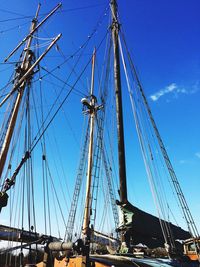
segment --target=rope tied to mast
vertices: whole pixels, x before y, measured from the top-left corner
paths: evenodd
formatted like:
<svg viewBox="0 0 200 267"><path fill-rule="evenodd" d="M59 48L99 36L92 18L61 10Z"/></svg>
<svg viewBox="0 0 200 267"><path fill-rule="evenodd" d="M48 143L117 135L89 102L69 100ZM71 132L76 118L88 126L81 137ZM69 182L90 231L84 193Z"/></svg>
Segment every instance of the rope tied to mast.
<svg viewBox="0 0 200 267"><path fill-rule="evenodd" d="M30 158L30 153L31 152L27 151L26 152L20 163L16 169L14 173L10 179L8 178L6 178L2 187L3 187L1 191L0 192L0 212L2 208L7 206L8 199L9 197L7 193L6 192L11 189L11 187L15 185L15 179L24 163Z"/></svg>

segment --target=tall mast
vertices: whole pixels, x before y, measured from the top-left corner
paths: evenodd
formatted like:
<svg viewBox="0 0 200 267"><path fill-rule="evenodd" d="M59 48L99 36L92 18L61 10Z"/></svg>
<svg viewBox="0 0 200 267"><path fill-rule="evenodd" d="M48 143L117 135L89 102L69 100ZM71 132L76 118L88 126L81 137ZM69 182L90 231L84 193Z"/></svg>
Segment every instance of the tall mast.
<svg viewBox="0 0 200 267"><path fill-rule="evenodd" d="M90 242L91 234L90 230L91 200L91 191L92 177L93 155L94 132L94 126L96 113L99 107L96 105L97 101L95 96L93 95L94 87L94 76L95 64L96 50L94 49L92 60L92 68L91 81L90 94L89 99L85 98L84 97L81 101L83 105L84 105L86 109L86 113L88 113L90 117L89 116L90 122L90 130L89 139L88 158L87 177L86 192L86 196L85 205L84 216L82 234L82 238L84 242L85 247L83 255L85 257L84 262L85 266L87 267L91 266L90 263L89 255L90 249Z"/></svg>
<svg viewBox="0 0 200 267"><path fill-rule="evenodd" d="M114 76L115 86L116 106L117 124L118 146L118 151L119 169L120 191L120 202L123 203L127 203L127 194L126 175L125 154L124 138L123 119L122 101L121 90L120 64L119 53L119 45L118 41L119 27L120 27L117 16L117 5L116 0L111 0L110 5L111 5L112 17L112 38L113 42L114 62Z"/></svg>
<svg viewBox="0 0 200 267"><path fill-rule="evenodd" d="M84 237L85 236L90 239L89 232L90 217L91 199L91 192L92 172L93 154L93 150L94 130L94 125L96 110L96 98L93 94L94 88L94 79L95 59L96 54L95 49L93 54L92 61L92 69L90 95L90 102L84 102L85 99L82 99L82 103L86 105L89 110L90 118L90 130L89 141L88 160L87 177L86 194L85 209L84 213L83 230L82 232Z"/></svg>
<svg viewBox="0 0 200 267"><path fill-rule="evenodd" d="M23 51L23 57L21 65L17 69L15 79L15 83L12 89L0 103L0 107L16 92L17 94L13 104L12 114L11 114L4 140L0 153L0 180L2 177L2 175L6 161L10 145L14 130L18 115L22 99L23 99L24 91L27 84L31 82L32 76L34 73L34 69L40 62L50 50L53 46L59 39L61 36L61 34L54 38L50 45L46 49L34 63L34 55L30 48L31 48L32 41L33 37L33 33L51 16L57 11L57 9L61 7L61 4L59 4L37 25L38 20L38 16L40 8L40 4L39 4L34 18L31 23L30 32L23 40L11 53L5 60L6 61L17 51L22 44L26 42L25 47ZM2 190L1 193L5 193L10 187ZM23 162L24 163L26 161L27 157ZM20 165L21 166L21 162Z"/></svg>
<svg viewBox="0 0 200 267"><path fill-rule="evenodd" d="M2 174L5 164L10 144L13 133L17 118L17 116L24 91L26 84L26 79L20 86L18 90L17 98L16 98L12 115L10 120L9 125L4 142L0 154L0 176L1 178ZM31 44L33 36L31 34L27 40L26 46L24 50L25 52L22 63L19 69L20 73L19 74L19 78L20 80L20 75L22 75L30 68L32 59L32 55L33 55L30 49ZM40 7L40 5L38 5L38 9L37 9L35 17L32 21L31 27L30 31L33 31L35 29L37 22L37 18L39 13Z"/></svg>

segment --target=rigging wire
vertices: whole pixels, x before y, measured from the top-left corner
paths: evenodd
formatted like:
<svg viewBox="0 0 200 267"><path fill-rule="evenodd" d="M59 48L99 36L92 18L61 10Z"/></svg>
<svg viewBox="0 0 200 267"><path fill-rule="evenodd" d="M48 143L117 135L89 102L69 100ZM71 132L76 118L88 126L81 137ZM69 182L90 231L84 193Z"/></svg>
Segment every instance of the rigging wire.
<svg viewBox="0 0 200 267"><path fill-rule="evenodd" d="M44 42L41 44L32 45L30 48L31 50L35 48L39 48L46 47L50 45L52 41L51 40L49 41Z"/></svg>
<svg viewBox="0 0 200 267"><path fill-rule="evenodd" d="M59 106L56 110L55 112L47 124L44 129L39 136L39 133L37 134L36 135L31 146L30 152L32 152L35 147L38 143L42 136L46 131L51 124L54 119L66 101L71 93L78 82L80 77L82 77L83 74L87 68L91 61L91 57L90 59L85 66L71 88L66 95ZM107 31L106 35L105 35L97 48L96 52L98 50L102 44L105 38L108 33ZM46 121L47 117L45 120Z"/></svg>
<svg viewBox="0 0 200 267"><path fill-rule="evenodd" d="M14 61L4 62L0 62L0 65L13 65L11 64L15 65L13 64L17 65L22 63L22 61L18 60L20 61Z"/></svg>
<svg viewBox="0 0 200 267"><path fill-rule="evenodd" d="M9 66L5 68L0 70L0 73L4 72L12 68L12 66ZM1 97L2 97L2 96L1 95Z"/></svg>
<svg viewBox="0 0 200 267"><path fill-rule="evenodd" d="M109 192L112 209L115 226L117 228L119 224L118 212L117 210L115 200L116 202L116 196L115 196L112 184L113 180L112 172L110 168L109 169L110 164L108 159L106 159L106 152L107 154L105 143L102 146L102 154L105 171L105 177L107 177L108 190ZM102 89L100 98L104 106L104 108L102 111L102 117L100 113L101 120L105 121L105 116L107 111L106 106L106 105L108 101L108 90L109 86L108 86L110 75L111 54L112 43L111 38L109 38L108 41L107 46L107 50L105 54L105 58L107 52L107 60L105 60L107 63L105 67L105 72L104 85L101 85ZM100 126L97 122L98 132ZM102 73L101 77L102 75L101 81L102 83L103 75Z"/></svg>
<svg viewBox="0 0 200 267"><path fill-rule="evenodd" d="M99 190L100 171L102 163L102 156L103 136L104 126L104 121L101 115L98 117L96 113L96 125L98 120L98 122L99 126L96 132L96 143L94 146L95 149L93 151L93 163L92 174L93 180L91 194L91 209L92 209L94 214L92 219L92 215L90 221L92 222L93 220L93 227L95 227L96 219L96 214L97 202Z"/></svg>
<svg viewBox="0 0 200 267"><path fill-rule="evenodd" d="M32 35L33 38L39 41L39 40L43 40L48 41L46 40L50 41L53 41L54 39L54 37L39 37L36 35ZM34 46L39 47L40 47L38 43L38 41L36 45Z"/></svg>
<svg viewBox="0 0 200 267"><path fill-rule="evenodd" d="M0 20L0 23L2 23L10 21L15 21L25 19L29 18L27 19L29 19L33 17L34 16L25 16L23 17L13 18L3 19L5 20Z"/></svg>
<svg viewBox="0 0 200 267"><path fill-rule="evenodd" d="M47 210L48 220L49 232L51 236L52 234L51 219L51 214L50 203L50 199L49 186L50 186L48 182L48 174L51 175L48 172L48 165L45 157L44 161L45 159L45 175L46 189L47 197L46 195L47 199Z"/></svg>
<svg viewBox="0 0 200 267"><path fill-rule="evenodd" d="M17 13L13 11L8 10L1 8L0 7L0 12L9 13L9 14L18 15L22 17L24 17L24 14Z"/></svg>
<svg viewBox="0 0 200 267"><path fill-rule="evenodd" d="M1 180L4 180L3 184L2 182L2 187L4 183L6 178L8 177L8 172L11 167L11 163L17 144L18 140L20 136L20 133L23 119L25 106L25 100L22 104L22 109L19 115L19 120L18 129L16 129L16 133L13 137L13 139L11 147L10 158L9 156L7 171L5 171L5 175L1 177ZM3 126L2 127L3 129Z"/></svg>
<svg viewBox="0 0 200 267"><path fill-rule="evenodd" d="M0 95L0 99L1 98L7 95L6 93L5 95L5 90L8 86L14 82L15 78L13 79L11 78L15 75L12 73L7 84L1 88L0 89L0 93L1 91L3 95Z"/></svg>
<svg viewBox="0 0 200 267"><path fill-rule="evenodd" d="M129 94L131 102L132 109L136 125L136 128L138 135L144 161L146 169L150 183L151 188L158 215L165 242L167 244L168 242L166 233L162 223L161 217L161 213L160 208L158 204L157 194L156 189L153 178L152 172L149 166L150 166L148 160L147 151L146 153L145 146L143 140L140 126L136 109L135 103L134 103L132 91L130 85L130 81L128 77L128 73L127 72L125 63L122 49L121 44L120 37L119 39L119 44L122 61L125 73L126 80Z"/></svg>
<svg viewBox="0 0 200 267"><path fill-rule="evenodd" d="M142 105L141 101L139 101L139 97L136 89L136 92L138 100L139 107L138 116L137 115L139 122L140 120L140 126L141 138L143 138L144 147L146 146L145 150L147 151L148 163L147 163L149 167L151 170L150 182L152 185L153 194L156 195L154 199L158 201L159 207L159 211L162 215L162 218L165 220L160 222L163 226L163 228L165 232L166 237L169 237L171 246L175 247L174 241L171 238L171 236L170 231L171 233L170 226L167 222L167 218L165 212L164 203L165 205L164 200L166 201L166 206L168 202L166 197L165 196L164 188L162 182L161 178L157 164L155 164L156 156L155 158L156 154L152 149L151 142L150 138L153 137L152 133L150 132L148 133L149 128L150 128L151 131L151 127L148 128L149 125L145 125L145 121L146 122L144 117L145 115L141 105ZM145 143L146 140L146 145Z"/></svg>
<svg viewBox="0 0 200 267"><path fill-rule="evenodd" d="M187 224L188 229L190 233L193 238L196 237L198 238L199 234L196 226L189 208L179 183L172 165L167 152L164 145L154 120L150 109L143 91L143 89L138 78L136 70L134 67L133 63L130 58L130 54L128 52L130 63L132 67L135 76L138 83L140 92L145 106L149 115L153 128L159 144L163 157L164 160L170 176L175 190L176 191L183 214L185 220Z"/></svg>
<svg viewBox="0 0 200 267"><path fill-rule="evenodd" d="M65 85L71 88L72 88L72 85L71 85L67 83L69 82L65 81L56 75L49 71L45 68L41 66L40 67L41 69L45 71L53 77L64 84L62 85L65 86ZM73 90L78 93L79 93L80 96L87 96L84 94L79 90L75 88ZM42 80L44 79L42 78L41 78ZM53 84L52 81L51 84ZM62 89L64 88L62 87L61 87Z"/></svg>
<svg viewBox="0 0 200 267"><path fill-rule="evenodd" d="M54 133L54 141L56 145L55 147L56 147L58 153L57 153L60 160L61 165L63 174L64 174L64 177L66 177L63 166L62 161L60 156L60 152L58 150L58 144ZM67 209L68 210L69 210L67 202L63 189L62 185L61 188L63 196ZM63 113L66 116L64 116L67 122L69 123L69 121L68 120L65 112L64 109L62 109ZM60 184L61 186L61 184L60 175L59 177L57 166L56 167L56 169ZM70 199L70 194L68 185L67 184L66 182L67 191ZM57 92L55 87L54 85L54 90L57 95ZM74 133L71 127L70 128L73 133L73 137L74 135ZM78 147L79 147L78 143L76 139L76 138L74 139L76 140ZM56 163L54 159L55 165L57 164ZM54 152L52 154L56 152L54 150ZM53 129L54 131L54 128Z"/></svg>
<svg viewBox="0 0 200 267"><path fill-rule="evenodd" d="M171 190L173 194L178 207L181 209L180 204L179 202L178 204L178 198L176 194L175 193L172 182L170 178L169 172L167 171L165 162L163 162L162 154L158 152L160 148L160 146L158 144L154 134L154 129L152 129L151 119L149 117L148 110L143 108L141 108L141 107L143 104L143 100L139 100L140 96L138 94L138 103L140 103L140 110L138 115L140 118L140 115L139 114L143 114L142 116L145 116L147 117L147 125L146 129L149 129L151 133L149 134L152 138L153 143L152 148L154 148L155 146L154 156L151 156L155 159L157 156L158 160L162 166L162 171L164 172L164 176L167 177ZM164 185L162 179L161 180L162 175L157 173L156 176L158 177L159 181L158 185L160 184L161 186L159 190L157 191L162 191L159 193L164 195L162 197L161 195L161 200L164 199L165 199L166 204L166 208L165 209L169 209L167 207L169 206L168 203L166 194L164 190ZM124 35L124 34L121 30L123 41L124 42L128 55L129 61L131 61L130 54L130 52L128 50ZM135 68L133 71L132 74L131 72L134 81L133 72L134 72L135 75L137 75L135 66L134 67L132 62L130 67ZM155 167L160 164L157 163L155 166L155 160L153 165L155 169L154 172L159 172L159 169ZM166 215L164 215L166 221L168 221ZM149 149L151 150L150 146L149 144L147 149ZM177 223L173 215L174 220L177 226ZM140 91L141 84L139 84L139 89ZM165 214L165 210L163 209L163 214ZM152 151L150 151L150 154L152 154ZM136 79L138 81L139 81L137 77ZM143 131L144 133L145 135L145 131ZM144 126L143 126L144 128L146 127ZM137 94L137 89L136 92ZM145 113L145 115L144 114L142 113ZM141 118L140 121L142 120ZM156 149L157 146L157 151Z"/></svg>
<svg viewBox="0 0 200 267"><path fill-rule="evenodd" d="M55 198L55 194L52 194L53 200L54 210L57 226L58 235L59 239L61 239L61 235L59 223L57 209L55 204L56 202ZM53 192L53 189L52 190Z"/></svg>
<svg viewBox="0 0 200 267"><path fill-rule="evenodd" d="M67 211L69 212L69 208L66 197L66 192L63 190L65 189L61 181L60 175L56 164L55 158L53 158L55 167L55 170L57 174L57 176L59 183L60 187L64 202L66 206ZM56 145L55 146L55 147L57 151L57 153L56 153L60 162L61 168L63 173L63 177L65 178L66 176L62 162L59 150L58 149L58 145L55 134L54 136L54 141ZM64 179L68 195L69 197L70 200L71 198L70 192L66 179ZM56 152L54 151L56 150L52 151L52 155ZM49 138L49 135L46 136Z"/></svg>
<svg viewBox="0 0 200 267"><path fill-rule="evenodd" d="M41 140L41 144L42 156L41 158L42 162L42 181L43 199L43 208L44 222L44 226L45 234L47 234L47 202L46 198L47 194L46 190L45 167L46 148L45 135L44 135ZM41 113L41 121L42 123L44 119L43 110L43 100L42 87L40 82L39 84L39 98L38 102L40 103ZM33 103L35 114L35 116L37 124L37 128L39 129L39 120L37 111L36 106L36 102L34 94L34 90L33 89L32 94ZM40 66L39 68L39 74L40 72ZM38 53L39 55L39 50Z"/></svg>
<svg viewBox="0 0 200 267"><path fill-rule="evenodd" d="M60 212L61 216L61 217L63 221L65 227L66 229L66 223L64 215L62 211L61 205L59 199L58 195L56 191L55 185L53 181L53 177L52 177L48 163L47 164L47 168L51 183L51 185L53 189L53 191L55 195Z"/></svg>
<svg viewBox="0 0 200 267"><path fill-rule="evenodd" d="M17 191L16 187L14 187L13 200L11 212L10 222L14 221L13 222L15 226L17 219L16 220L17 215L17 211L18 211L17 207L21 207L20 203L19 205L20 200L21 192L15 192ZM11 161L13 157L14 153L15 148L16 150L17 140L18 142L17 138L14 138L13 140L12 149L10 155L9 164L11 167ZM24 112L21 112L19 124L19 126L15 135L17 137L21 136L20 135L20 132L22 128L22 120ZM19 150L18 153L17 158L19 158ZM18 179L21 181L19 181L21 184L22 179ZM16 197L17 199L14 198L14 195L18 196ZM8 177L6 172L5 178L6 177ZM21 146L19 141L19 147ZM18 228L19 226L19 221L18 223ZM25 102L24 100L24 104L25 106ZM20 188L21 188L20 184L19 187ZM11 227L11 222L10 225ZM23 107L23 105L21 106ZM23 110L23 108L21 109ZM11 178L11 175L10 176Z"/></svg>
<svg viewBox="0 0 200 267"><path fill-rule="evenodd" d="M100 170L102 163L103 148L103 144L105 113L105 106L108 88L107 83L108 83L109 75L108 67L110 64L111 44L110 39L108 34L106 41L106 45L105 49L101 75L99 72L98 65L96 62L97 68L97 72L99 80L98 90L98 94L103 106L101 110L97 113L96 114L96 123L97 127L96 132L96 137L93 154L93 167L92 172L93 180L91 196L91 208L94 214L91 217L91 221L93 221L93 228L95 228L96 219L97 205L97 200L99 193L100 174ZM106 70L104 85L102 85L103 81L103 74ZM108 61L105 60L108 55Z"/></svg>
<svg viewBox="0 0 200 267"><path fill-rule="evenodd" d="M31 22L29 21L22 24L18 24L20 25L15 26L2 30L0 30L0 34L3 34L10 31L17 29L20 31L23 26L28 24Z"/></svg>
<svg viewBox="0 0 200 267"><path fill-rule="evenodd" d="M22 186L23 189L21 190L23 191L22 196L22 207L23 207L22 209L21 222L22 228L24 224L24 218L25 202L25 181ZM31 186L28 181L29 180L26 180L27 190L27 197L30 197L30 185ZM29 144L30 142L30 136L27 136L28 141L27 139L28 146L31 148L28 150L32 151L33 149L33 147ZM29 213L30 211L30 198L29 199ZM29 218L29 229L30 227L30 216ZM65 104L63 103L65 102L61 102L61 105ZM36 144L34 142L34 148ZM31 184L33 181L34 180L31 180ZM32 196L34 193L35 192L32 192ZM72 88L74 89L74 84ZM45 132L46 130L48 128L45 128ZM83 73L81 73L81 77L82 75ZM25 175L25 171L24 169L24 173ZM84 72L86 70L82 71ZM55 116L57 114L56 112ZM52 185L53 187L55 186L53 185ZM50 173L49 175L51 176ZM29 178L31 179L30 176ZM38 139L37 141L39 141ZM29 126L30 128L30 125ZM44 132L43 133L44 135ZM25 134L26 136L26 133ZM50 215L49 216L50 218Z"/></svg>
<svg viewBox="0 0 200 267"><path fill-rule="evenodd" d="M55 70L59 69L66 63L71 59L78 55L79 52L85 49L96 33L101 25L104 19L107 14L108 7L107 6L97 21L96 25L95 26L92 30L90 34L87 37L87 38L79 47L73 54L68 56L68 57L64 59L64 61L55 67L51 70L50 69L50 73L54 72ZM41 79L47 75L49 74L45 74L45 75L39 77L38 80ZM37 81L36 79L35 82Z"/></svg>
<svg viewBox="0 0 200 267"><path fill-rule="evenodd" d="M47 233L47 222L48 220L48 224L50 233L51 235L51 218L49 206L49 189L47 175L47 171L46 152L46 141L45 136L44 134L41 140L42 158L42 175L43 197L43 209L45 225L45 233ZM41 114L42 114L41 118L41 122L43 125L44 119L43 100L42 87L40 82L39 92L40 96ZM41 70L39 65L39 75ZM38 124L38 129L40 129L39 125L39 121ZM38 54L39 56L39 52L38 50ZM35 100L34 103L35 105ZM35 111L36 113L36 108ZM38 43L38 40L37 41ZM38 122L38 119L37 120Z"/></svg>
<svg viewBox="0 0 200 267"><path fill-rule="evenodd" d="M84 53L84 49L78 56L77 54L78 58L78 59L72 68L72 66L70 66L70 62L67 61L68 65L71 69L71 72L69 76L68 77L69 79L72 73L75 74L76 78L78 75L75 70L75 67L79 62L81 58L81 56L82 58ZM68 58L64 55L64 54L60 47L60 46L57 45L56 47L58 52L64 59L64 60ZM83 88L85 88L85 85L81 79L80 78L81 85L82 83ZM87 88L85 90L87 93ZM87 47L83 48L85 49ZM90 53L89 56L91 55Z"/></svg>
<svg viewBox="0 0 200 267"><path fill-rule="evenodd" d="M27 19L27 18L29 19L35 16L33 15L27 15L29 16L22 15L18 13L11 11L3 9L0 9L0 11L6 12L11 14L20 15L20 17L13 18L9 18L4 20L0 20L0 23L11 21L15 21L23 19ZM93 8L104 5L106 5L102 3L102 4L91 5L79 7L74 8L66 9L61 10L58 14L60 13L64 13L69 12L81 10ZM49 13L42 13L39 17L47 15Z"/></svg>
<svg viewBox="0 0 200 267"><path fill-rule="evenodd" d="M52 128L54 134L53 134L55 145L57 152L58 157L60 161L61 169L62 167L63 176L66 177L64 169L61 158L60 154L59 149L58 143L56 139L56 134L54 132L54 126L53 129ZM63 190L64 190L63 186L61 185L61 181L60 177L56 163L55 159L53 157L54 161L55 167L59 181L60 185L60 187L62 191L63 198L66 205L67 210L69 210L69 209L65 195ZM69 187L68 187L67 183L65 183L66 185L67 190L69 198L69 199L71 198L70 195ZM56 95L57 93L56 88L54 86L54 91ZM66 115L64 109L62 109L63 112L66 118ZM49 139L49 144L50 142L50 140L49 135L47 135ZM52 151L52 154L56 153L54 152L56 151ZM66 119L68 122L67 118Z"/></svg>
<svg viewBox="0 0 200 267"><path fill-rule="evenodd" d="M57 174L59 178L60 186L60 187L62 191L63 196L67 209L68 209L67 201L66 200L62 185L61 184L60 176L58 175L58 171L56 166L56 168ZM58 147L57 142L55 137L54 136L54 140L56 144L56 148L58 151ZM61 159L60 157L61 166L62 164L62 170L64 174L64 170ZM67 190L67 191L70 197L69 189L67 185L67 184L66 182ZM42 122L43 124L44 118L43 116ZM41 102L41 108L43 106ZM41 84L40 82L40 86L41 88ZM57 154L60 155L60 153Z"/></svg>
<svg viewBox="0 0 200 267"><path fill-rule="evenodd" d="M74 89L76 85L80 79L90 63L92 57L91 57L85 66L80 74L71 88L64 99L61 103L59 107L48 124L47 124L46 128L48 128L52 121L54 119L58 112L61 108L67 99L68 97ZM96 50L97 51L98 51L102 44L108 33L108 30L105 35L99 44ZM52 110L50 110L45 120L46 121L51 111ZM58 96L54 102L55 103L57 102ZM57 67L53 69L54 71ZM37 136L37 134L35 138L36 140ZM43 77L38 78L40 79ZM67 81L69 78L68 76ZM33 148L36 146L34 145L33 145L34 147ZM63 88L64 90L64 85ZM60 93L61 95L61 92Z"/></svg>
<svg viewBox="0 0 200 267"><path fill-rule="evenodd" d="M51 230L51 225L50 225L52 220L51 219L49 200L49 195L50 195L48 187L47 176L49 177L51 175L50 170L47 163L45 137L44 135L43 138L41 145L42 145L43 156L42 157L43 173L43 177L45 177L45 179L43 179L43 187L44 195L43 193L44 202L44 206L45 224L45 232L47 232L47 221L46 223L47 209L48 211L48 217L50 232ZM41 82L40 85L40 99L39 101L41 102L42 124L44 120L43 111L43 99L41 87ZM64 193L63 188L64 187L60 186L66 205L67 209L68 207L67 202ZM34 104L36 114L37 114L36 110L35 99L34 101L33 100ZM59 235L60 235L59 225L57 222ZM53 190L53 186L51 184L51 192ZM55 195L53 192L53 199L55 200ZM59 177L60 184L61 186L61 181L59 175L58 178ZM38 124L38 130L39 128L39 122L37 118ZM53 204L55 209L55 201L52 201L54 202ZM39 67L39 71L40 73L40 69ZM56 213L57 215L57 211L56 209ZM57 166L56 169L57 171ZM47 174L48 171L48 176ZM46 206L47 203L47 208ZM57 216L56 219L57 221Z"/></svg>
<svg viewBox="0 0 200 267"><path fill-rule="evenodd" d="M83 181L84 174L86 169L86 158L88 150L89 129L89 120L88 122L85 130L85 117L84 115L84 120L82 132L81 141L81 147L80 158L77 175L75 183L74 191L71 203L71 205L68 217L67 226L65 232L64 240L66 240L66 235L68 241L71 241L73 237L74 230L75 224L75 220L77 213L77 208L79 200L81 188ZM82 212L81 216L83 214L84 213ZM76 231L79 232L79 230Z"/></svg>
<svg viewBox="0 0 200 267"><path fill-rule="evenodd" d="M24 221L24 217L25 205L25 193L24 195L25 191L25 183L23 183L23 186L22 193L23 191L22 196L22 205L23 209L22 207L21 224L23 228ZM27 191L27 197L29 195L29 191ZM29 228L30 226L30 216L29 218ZM30 205L30 201L29 199L29 203ZM30 209L29 207L29 211L30 213ZM26 183L28 183L27 180ZM27 190L29 190L28 187ZM25 170L24 171L25 173Z"/></svg>
<svg viewBox="0 0 200 267"><path fill-rule="evenodd" d="M127 48L125 40L124 39L125 46L127 50L128 58L130 66L131 66L133 75L137 83L139 92L145 109L146 109L147 115L151 123L151 125L154 131L154 134L157 139L158 145L159 143L160 152L162 153L163 159L165 163L167 168L179 200L182 210L185 219L188 227L188 229L191 235L194 239L195 248L197 254L199 250L198 244L195 241L195 237L199 236L198 235L198 232L189 209L186 201L175 173L162 140L154 120L146 98L144 94L144 92L140 82L134 65L130 57L130 54ZM175 248L174 240L170 233L172 233L170 228L166 221L164 221L168 237L169 237L172 248ZM133 97L132 92L129 92L130 98L133 99ZM130 89L129 82L130 81L127 81L128 89ZM150 163L153 163L153 158L150 150L150 155L152 158L152 162ZM163 210L162 204L160 206ZM136 119L138 118L135 115ZM164 210L161 212L164 213ZM152 166L155 167L155 165Z"/></svg>

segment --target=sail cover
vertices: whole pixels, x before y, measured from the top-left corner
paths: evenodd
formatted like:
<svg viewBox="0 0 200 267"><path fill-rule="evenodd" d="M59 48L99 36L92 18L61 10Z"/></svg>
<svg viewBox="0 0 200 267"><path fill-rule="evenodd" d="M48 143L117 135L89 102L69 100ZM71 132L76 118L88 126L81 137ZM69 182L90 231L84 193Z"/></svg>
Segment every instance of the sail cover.
<svg viewBox="0 0 200 267"><path fill-rule="evenodd" d="M117 230L119 231L125 229L131 229L132 227L133 215L134 215L133 211L129 208L131 204L130 203L126 203L124 204L120 204L118 205L119 209L119 225Z"/></svg>
<svg viewBox="0 0 200 267"><path fill-rule="evenodd" d="M129 237L132 241L131 243L134 245L140 243L144 244L150 248L163 247L165 242L163 236L160 224L159 218L155 216L145 212L134 206L129 202L125 204L119 204L120 216L120 222L119 226L117 230L120 231L126 230ZM190 234L182 228L171 223L167 222L170 226L173 236L174 240L184 240L190 238Z"/></svg>

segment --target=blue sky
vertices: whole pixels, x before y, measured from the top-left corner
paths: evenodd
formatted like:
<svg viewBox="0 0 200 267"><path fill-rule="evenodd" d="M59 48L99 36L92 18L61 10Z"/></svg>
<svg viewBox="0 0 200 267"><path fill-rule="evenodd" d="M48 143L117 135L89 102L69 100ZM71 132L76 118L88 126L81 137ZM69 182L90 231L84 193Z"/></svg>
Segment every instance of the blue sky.
<svg viewBox="0 0 200 267"><path fill-rule="evenodd" d="M160 132L186 197L197 224L200 230L199 215L200 203L199 190L200 166L200 126L199 122L200 112L199 102L200 96L200 56L199 51L200 43L199 12L200 4L198 0L175 1L143 0L119 0L120 20L125 33L127 42L135 63L148 100ZM84 43L93 30L99 17L106 12L105 18L104 18L89 46L90 50L100 42L104 28L109 23L106 8L109 2L104 0L92 1L69 0L63 3L63 12L56 14L41 30L41 36L50 37L62 32L64 37L58 44L65 55L70 55ZM24 16L34 15L37 4L35 0L29 2L22 0L17 3L13 0L1 0L0 9L1 18L0 27L1 48L0 55L1 63L4 58L28 31L30 19L17 19ZM130 189L129 196L132 203L136 203L139 207L155 214L155 210L153 206L144 168L134 126L128 126L126 133L130 142L126 145L127 155L127 168L128 184ZM82 122L81 108L74 109L75 104L79 106L80 96L73 94L69 103L65 106L70 126L60 132L61 136L58 141L62 147L62 140L66 133L72 140L74 135L79 141ZM66 144L66 149L75 151L66 157L68 175L74 175L77 165L79 153L79 145ZM58 56L54 58L55 50L42 62L43 67L49 64L53 67L62 61ZM42 1L41 14L45 13L58 3L54 1ZM134 177L140 177L141 191L147 192L146 197L141 199L141 193L134 181ZM62 71L55 73L64 79L71 66L65 66ZM131 117L130 110L127 109L125 124ZM84 64L82 61L76 71L79 72ZM78 87L82 92L86 92L79 82ZM11 18L18 18L13 21L2 21ZM88 70L86 76L89 81L90 70ZM128 97L124 96L124 101L128 103ZM17 29L12 30L15 25L19 25ZM69 187L74 184L70 180ZM60 114L56 120L59 122ZM69 128L73 127L73 133ZM2 80L6 83L3 75ZM134 157L130 156L133 151Z"/></svg>

